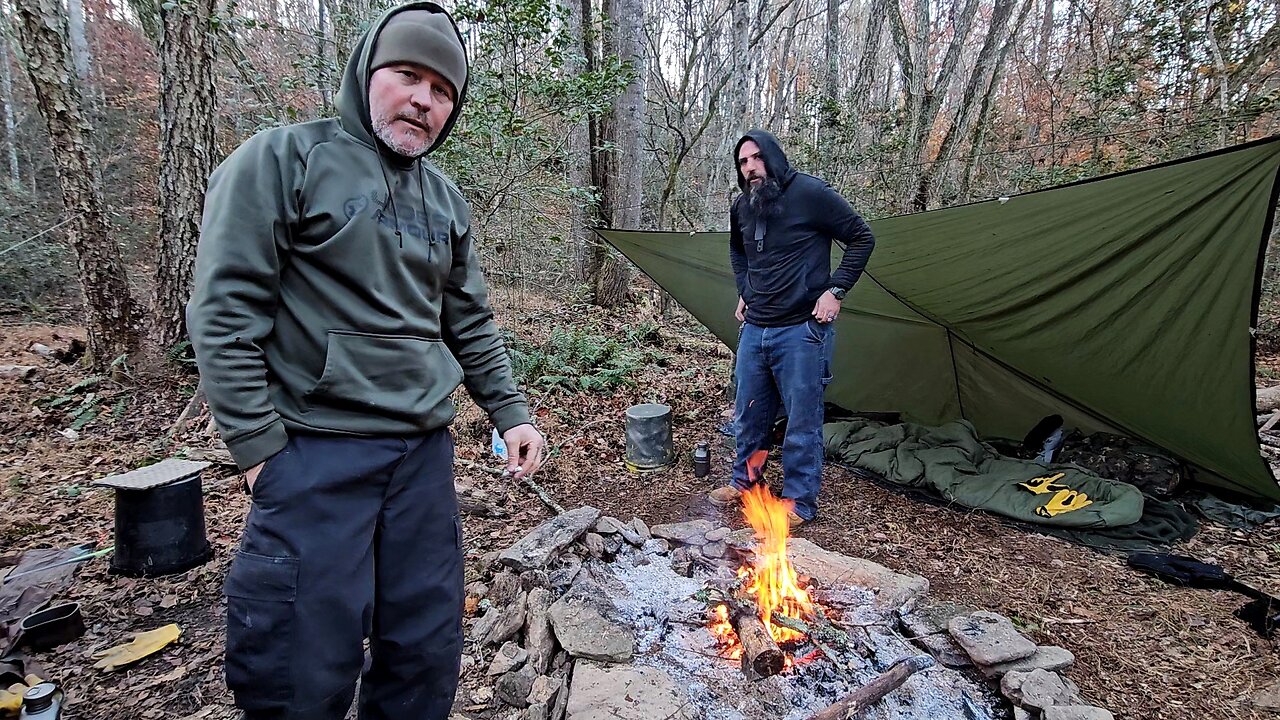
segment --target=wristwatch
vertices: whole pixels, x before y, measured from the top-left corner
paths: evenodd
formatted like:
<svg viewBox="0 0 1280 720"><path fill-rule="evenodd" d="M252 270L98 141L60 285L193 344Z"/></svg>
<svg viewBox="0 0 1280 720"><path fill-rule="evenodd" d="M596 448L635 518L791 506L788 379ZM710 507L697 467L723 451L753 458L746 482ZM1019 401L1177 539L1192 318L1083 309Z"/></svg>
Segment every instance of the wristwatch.
<svg viewBox="0 0 1280 720"><path fill-rule="evenodd" d="M838 300L842 301L845 297L847 293L847 289L834 286L827 290Z"/></svg>

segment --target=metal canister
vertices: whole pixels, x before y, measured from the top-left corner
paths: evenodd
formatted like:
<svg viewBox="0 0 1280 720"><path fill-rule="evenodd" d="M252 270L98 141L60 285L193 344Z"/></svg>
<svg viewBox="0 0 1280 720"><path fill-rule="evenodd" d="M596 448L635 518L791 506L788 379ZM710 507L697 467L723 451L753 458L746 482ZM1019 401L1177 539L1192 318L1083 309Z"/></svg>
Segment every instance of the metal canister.
<svg viewBox="0 0 1280 720"><path fill-rule="evenodd" d="M704 442L700 442L696 446L693 452L693 465L695 477L706 477L710 471L710 456L708 443Z"/></svg>
<svg viewBox="0 0 1280 720"><path fill-rule="evenodd" d="M23 720L58 720L62 705L63 693L54 683L44 682L33 686L24 693L19 718Z"/></svg>

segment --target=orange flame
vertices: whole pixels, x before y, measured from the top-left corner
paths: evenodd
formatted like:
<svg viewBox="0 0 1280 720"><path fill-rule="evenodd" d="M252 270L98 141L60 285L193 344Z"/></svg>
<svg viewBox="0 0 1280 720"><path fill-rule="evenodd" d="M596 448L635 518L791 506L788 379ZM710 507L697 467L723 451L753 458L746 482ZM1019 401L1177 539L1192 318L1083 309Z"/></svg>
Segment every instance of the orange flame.
<svg viewBox="0 0 1280 720"><path fill-rule="evenodd" d="M788 515L794 508L794 501L774 497L762 478L768 450L759 450L749 456L746 466L750 486L741 496L743 512L747 521L755 531L758 546L750 563L739 568L737 572L745 598L755 603L760 619L775 641L780 643L805 639L802 633L773 623L772 618L779 616L801 619L814 617L814 605L806 590L800 587L798 576L787 557L787 543L790 528ZM729 620L727 607L722 604L713 608L707 627L720 647L720 654L731 659L740 659L743 649ZM785 669L811 661L816 655L816 651L800 659L786 658Z"/></svg>
<svg viewBox="0 0 1280 720"><path fill-rule="evenodd" d="M740 659L743 649L735 631L729 621L727 608L723 603L713 609L708 628L720 647L722 656L735 660Z"/></svg>
<svg viewBox="0 0 1280 720"><path fill-rule="evenodd" d="M787 540L789 536L789 524L788 515L794 505L793 501L774 498L766 485L755 484L742 494L743 514L756 533L758 544L750 567L739 569L739 577L746 576L745 591L755 602L760 611L761 620L777 642L801 639L802 633L771 623L775 614L796 619L813 616L813 604L807 593L799 584L799 578L787 556Z"/></svg>

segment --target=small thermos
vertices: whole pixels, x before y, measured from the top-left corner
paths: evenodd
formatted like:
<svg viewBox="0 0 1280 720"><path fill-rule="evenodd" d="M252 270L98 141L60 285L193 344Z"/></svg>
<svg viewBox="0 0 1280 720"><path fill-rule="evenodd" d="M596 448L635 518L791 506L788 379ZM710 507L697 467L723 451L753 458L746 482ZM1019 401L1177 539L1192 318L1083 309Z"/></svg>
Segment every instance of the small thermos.
<svg viewBox="0 0 1280 720"><path fill-rule="evenodd" d="M693 452L693 464L695 477L706 477L710 471L710 456L708 443L702 442L697 444Z"/></svg>
<svg viewBox="0 0 1280 720"><path fill-rule="evenodd" d="M63 693L54 683L44 682L33 686L24 693L19 718L23 720L58 720L62 705Z"/></svg>

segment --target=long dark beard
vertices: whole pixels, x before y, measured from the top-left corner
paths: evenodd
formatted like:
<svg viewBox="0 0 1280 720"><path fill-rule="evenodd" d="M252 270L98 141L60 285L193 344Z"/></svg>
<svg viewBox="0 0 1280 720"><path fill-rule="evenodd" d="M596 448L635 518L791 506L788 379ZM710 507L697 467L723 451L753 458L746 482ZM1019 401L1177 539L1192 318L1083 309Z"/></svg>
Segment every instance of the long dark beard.
<svg viewBox="0 0 1280 720"><path fill-rule="evenodd" d="M749 205L755 215L759 217L770 217L778 214L780 207L778 201L782 193L782 189L779 182L771 176L766 176L759 185L753 186L748 184L747 197Z"/></svg>

